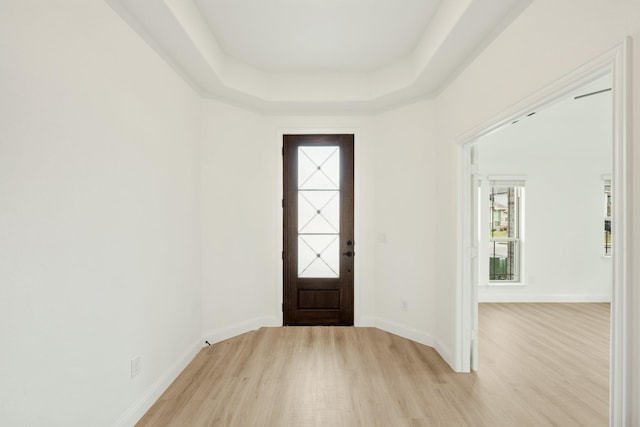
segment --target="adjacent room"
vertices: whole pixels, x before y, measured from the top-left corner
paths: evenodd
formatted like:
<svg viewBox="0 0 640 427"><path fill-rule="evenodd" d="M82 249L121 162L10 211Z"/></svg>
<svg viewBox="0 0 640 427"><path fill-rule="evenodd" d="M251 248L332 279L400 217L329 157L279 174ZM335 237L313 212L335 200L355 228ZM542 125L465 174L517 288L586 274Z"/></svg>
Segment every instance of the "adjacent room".
<svg viewBox="0 0 640 427"><path fill-rule="evenodd" d="M474 161L477 166L478 244L478 317L479 343L478 366L479 372L499 366L494 375L521 386L524 391L530 386L530 374L555 392L549 394L558 405L571 405L578 401L584 405L579 412L586 416L578 424L606 425L608 415L610 324L610 305L612 294L611 179L613 161L611 75L605 75L573 91L551 104L516 119L500 129L480 139L474 146ZM544 411L555 412L554 405L546 403Z"/></svg>
<svg viewBox="0 0 640 427"><path fill-rule="evenodd" d="M613 155L611 76L607 75L573 91L557 102L512 121L509 125L479 140L474 147L478 174L480 259L489 261L479 263L479 302L610 302L612 281L611 256L611 187Z"/></svg>
<svg viewBox="0 0 640 427"><path fill-rule="evenodd" d="M168 0L2 0L0 10L0 426L257 425L516 425L532 420L558 425L636 425L640 419L640 295L636 291L640 266L630 257L640 240L635 189L640 187L640 115L640 4L637 0L430 0L276 1ZM519 368L509 351L523 352L532 341L541 345L527 356L542 361L560 351L549 341L553 335L532 330L535 340L523 338L503 315L479 316L480 351L474 351L478 300L481 304L574 304L564 318L575 340L584 329L612 332L581 340L590 349L568 373L600 387L593 395L580 386L556 400L567 377L523 375L523 386L505 377L506 367ZM464 217L470 215L461 159L467 136L492 127L523 105L535 105L499 132L484 132L474 151L482 179L473 216L488 227L476 235L481 242L474 287L477 302L468 291L474 254ZM536 100L551 87L570 87L581 90L544 108ZM502 332L515 333L506 359L490 358L486 343L504 344ZM567 333L553 320L545 323L563 340ZM609 75L607 83L585 79ZM535 307L523 320L539 317ZM569 104L586 114L576 118Z"/></svg>

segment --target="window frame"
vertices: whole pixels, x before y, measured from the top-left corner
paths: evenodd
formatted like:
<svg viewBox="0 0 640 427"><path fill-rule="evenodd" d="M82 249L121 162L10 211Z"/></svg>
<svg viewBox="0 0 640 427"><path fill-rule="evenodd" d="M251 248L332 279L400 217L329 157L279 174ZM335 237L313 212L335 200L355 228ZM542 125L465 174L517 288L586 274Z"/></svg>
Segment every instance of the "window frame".
<svg viewBox="0 0 640 427"><path fill-rule="evenodd" d="M525 285L525 198L526 176L487 176L486 179L482 179L479 188L479 194L480 200L487 200L478 204L480 226L478 227L479 243L484 249L479 253L487 254L479 259L482 264L486 263L486 267L480 268L479 285L502 286ZM492 189L497 187L516 187L518 201L516 210L517 220L517 237L491 237L490 233L495 223L490 208L490 196ZM516 242L513 280L491 279L491 255L490 246L492 242ZM484 210L487 214L481 214Z"/></svg>
<svg viewBox="0 0 640 427"><path fill-rule="evenodd" d="M603 194L602 192L603 200L603 215L604 235L603 244L604 250L602 256L608 258L612 256L613 243L612 224L613 188L611 175L602 175L601 177L603 182L602 186ZM609 225L609 229L607 231L607 221Z"/></svg>

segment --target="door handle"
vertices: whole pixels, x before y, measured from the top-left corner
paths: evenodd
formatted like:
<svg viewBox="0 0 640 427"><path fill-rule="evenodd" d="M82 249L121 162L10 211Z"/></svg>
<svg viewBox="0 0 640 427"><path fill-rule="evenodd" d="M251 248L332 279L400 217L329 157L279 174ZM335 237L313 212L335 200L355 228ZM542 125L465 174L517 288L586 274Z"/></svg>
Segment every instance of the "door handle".
<svg viewBox="0 0 640 427"><path fill-rule="evenodd" d="M342 254L348 257L350 257L354 255L355 254L351 251L346 251L348 252L345 252Z"/></svg>

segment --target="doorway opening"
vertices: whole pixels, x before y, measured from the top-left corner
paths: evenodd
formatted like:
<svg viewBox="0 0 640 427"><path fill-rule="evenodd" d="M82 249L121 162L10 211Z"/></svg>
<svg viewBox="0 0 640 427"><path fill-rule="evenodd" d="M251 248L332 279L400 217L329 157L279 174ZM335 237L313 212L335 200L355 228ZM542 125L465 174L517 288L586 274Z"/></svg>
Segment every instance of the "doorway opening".
<svg viewBox="0 0 640 427"><path fill-rule="evenodd" d="M544 384L555 397L548 405L549 412L561 422L564 408L587 397L592 403L574 417L584 417L577 423L605 425L608 419L610 312L612 284L612 259L608 249L613 239L607 235L606 188L604 177L611 176L613 151L611 75L607 74L539 110L533 111L497 131L478 139L472 146L478 199L476 220L478 256L475 260L478 294L478 331L476 365L482 371L493 366L503 367L493 374L524 389L537 384ZM525 370L536 374L525 378L520 374Z"/></svg>
<svg viewBox="0 0 640 427"><path fill-rule="evenodd" d="M456 369L461 372L482 369L478 364L478 297L479 265L484 262L479 256L477 216L478 212L477 172L474 145L481 139L536 111L540 111L580 88L608 74L612 75L612 111L613 121L612 150L613 154L611 180L612 210L610 220L612 254L611 258L612 276L609 395L609 421L611 425L624 425L627 413L628 367L627 328L629 308L628 294L630 289L629 270L629 234L630 208L629 197L630 171L628 166L629 150L627 127L628 118L629 42L625 42L514 107L499 118L485 124L458 139L459 167L460 174L458 196L460 211L458 218L458 256L459 276L457 284L456 329ZM526 258L521 274L526 278Z"/></svg>

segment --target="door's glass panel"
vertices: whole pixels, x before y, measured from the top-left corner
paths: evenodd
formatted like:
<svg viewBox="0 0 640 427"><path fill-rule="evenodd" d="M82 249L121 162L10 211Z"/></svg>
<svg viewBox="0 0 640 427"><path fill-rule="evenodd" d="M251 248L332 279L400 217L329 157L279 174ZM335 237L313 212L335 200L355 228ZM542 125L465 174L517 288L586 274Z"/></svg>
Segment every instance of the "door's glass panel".
<svg viewBox="0 0 640 427"><path fill-rule="evenodd" d="M299 147L298 154L298 189L309 189L338 190L340 179L340 164L339 147L331 146L322 146L318 147Z"/></svg>
<svg viewBox="0 0 640 427"><path fill-rule="evenodd" d="M302 278L334 278L339 276L339 236L335 234L312 234L306 235L300 234L298 240L298 276Z"/></svg>
<svg viewBox="0 0 640 427"><path fill-rule="evenodd" d="M299 191L298 200L298 231L301 233L339 233L339 191Z"/></svg>
<svg viewBox="0 0 640 427"><path fill-rule="evenodd" d="M298 276L306 278L324 278L339 277L340 266L339 243L340 221L340 151L338 146L303 146L298 149Z"/></svg>

